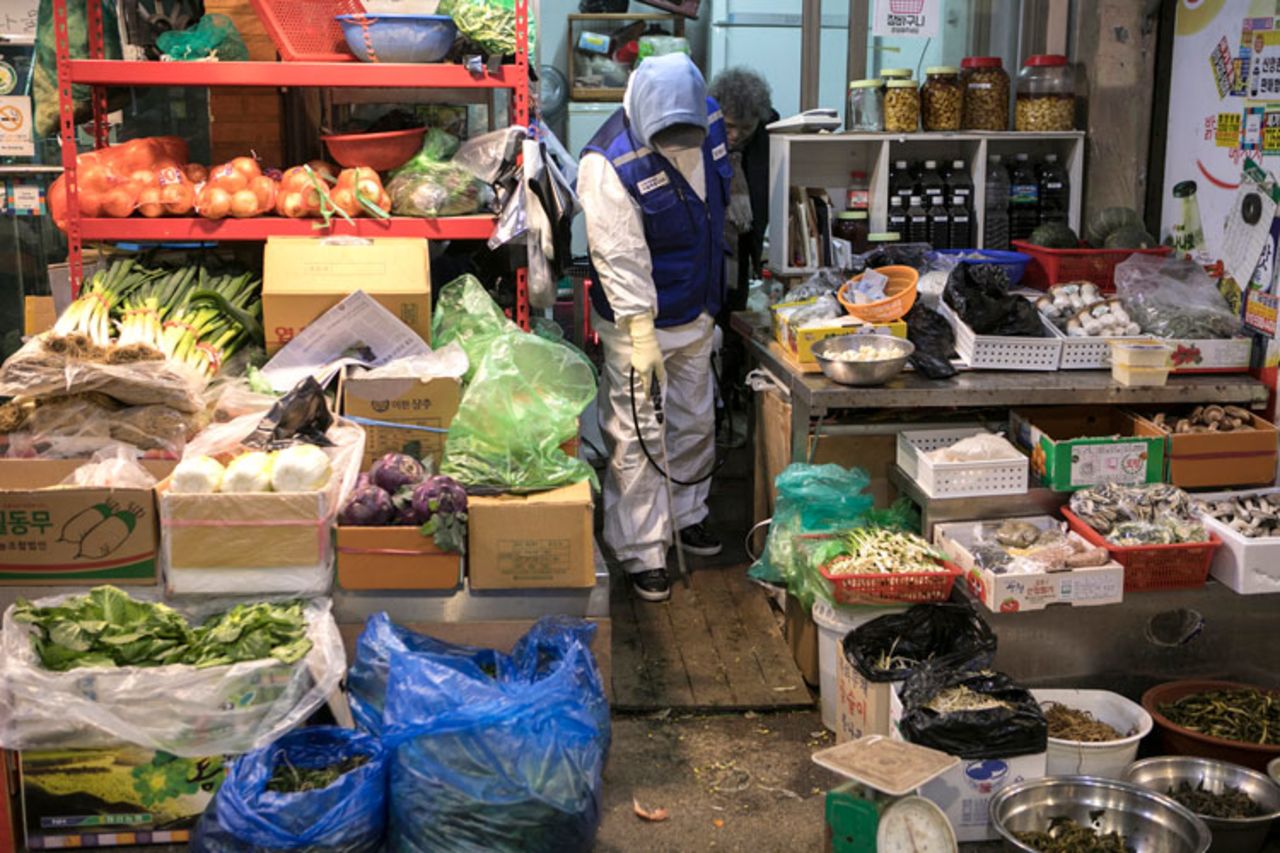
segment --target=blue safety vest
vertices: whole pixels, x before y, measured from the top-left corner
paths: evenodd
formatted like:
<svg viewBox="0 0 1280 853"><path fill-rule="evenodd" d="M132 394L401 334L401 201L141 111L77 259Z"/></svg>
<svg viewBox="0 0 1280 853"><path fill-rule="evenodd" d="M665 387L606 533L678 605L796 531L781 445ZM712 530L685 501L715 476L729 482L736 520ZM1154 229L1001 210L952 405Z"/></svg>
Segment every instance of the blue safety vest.
<svg viewBox="0 0 1280 853"><path fill-rule="evenodd" d="M607 158L642 211L645 236L651 254L653 278L657 292L659 309L655 325L668 328L693 321L704 311L714 317L722 304L725 285L725 247L723 234L732 172L722 114L715 100L707 98L708 134L702 147L706 188L706 201L702 201L677 168L661 154L646 147L635 136L622 108L615 112L582 151L599 153ZM591 296L594 309L611 323L615 317L593 266Z"/></svg>

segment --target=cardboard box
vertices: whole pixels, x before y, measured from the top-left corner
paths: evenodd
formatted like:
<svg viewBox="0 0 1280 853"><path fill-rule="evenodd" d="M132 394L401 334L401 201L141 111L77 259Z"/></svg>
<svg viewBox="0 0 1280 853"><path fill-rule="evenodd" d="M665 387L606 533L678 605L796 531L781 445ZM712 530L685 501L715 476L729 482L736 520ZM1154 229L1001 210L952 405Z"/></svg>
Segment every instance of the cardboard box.
<svg viewBox="0 0 1280 853"><path fill-rule="evenodd" d="M336 534L336 559L338 584L347 590L452 590L461 582L463 560L460 554L444 552L437 548L432 538L422 535L418 527L356 527L339 525Z"/></svg>
<svg viewBox="0 0 1280 853"><path fill-rule="evenodd" d="M593 538L593 503L590 484L581 482L563 488L527 495L506 495L470 498L468 508L468 574L472 589L565 588L587 588L595 585Z"/></svg>
<svg viewBox="0 0 1280 853"><path fill-rule="evenodd" d="M842 652L837 658L838 708L838 720L835 732L838 743L853 740L868 735L890 735L890 699L897 682L872 682L865 678Z"/></svg>
<svg viewBox="0 0 1280 853"><path fill-rule="evenodd" d="M1132 414L1108 408L1061 407L1049 409L1015 410L1011 412L1011 431L1014 442L1029 452L1031 469L1047 487L1057 491L1072 491L1109 482L1133 485L1161 482L1163 477L1164 440L1139 434L1136 419Z"/></svg>
<svg viewBox="0 0 1280 853"><path fill-rule="evenodd" d="M1007 785L1045 776L1047 766L1047 752L1013 757L965 760L941 776L918 789L918 794L932 801L945 812L955 832L957 840L962 843L996 839L998 835L989 820L989 806L991 798Z"/></svg>
<svg viewBox="0 0 1280 853"><path fill-rule="evenodd" d="M796 664L805 682L814 688L820 684L820 666L818 650L818 629L812 618L810 611L804 608L796 597L788 594L785 601L783 632Z"/></svg>
<svg viewBox="0 0 1280 853"><path fill-rule="evenodd" d="M1051 604L1064 604L1083 606L1119 603L1123 600L1124 567L1110 559L1105 565L1052 572L998 574L978 566L970 550L974 543L974 522L936 524L933 535L934 543L965 571L965 582L971 596L980 601L991 611L1005 613L1040 610ZM1049 516L1033 516L1014 520L1026 521L1046 530L1061 526L1061 522ZM1081 542L1086 542L1075 533L1068 533Z"/></svg>
<svg viewBox="0 0 1280 853"><path fill-rule="evenodd" d="M384 426L364 425L366 439L362 469L367 469L376 459L389 452L406 452L417 458L430 458L438 462L443 451L446 434L408 427L425 427L447 429L457 412L461 396L461 384L457 379L441 378L424 382L412 379L372 379L344 376L339 387L340 410L343 415L407 425L402 429Z"/></svg>
<svg viewBox="0 0 1280 853"><path fill-rule="evenodd" d="M25 751L19 754L19 773L23 820L28 849L187 843L192 828L213 798L223 779L223 758L180 758L135 746L128 745L101 749L73 749L53 751Z"/></svg>
<svg viewBox="0 0 1280 853"><path fill-rule="evenodd" d="M330 238L270 237L264 253L263 314L267 354L273 354L305 327L351 293L361 289L398 317L426 341L430 341L431 300L428 249L426 240L409 238Z"/></svg>
<svg viewBox="0 0 1280 853"><path fill-rule="evenodd" d="M118 584L155 584L159 529L153 489L54 488L86 460L0 459L0 585L83 585L107 582ZM148 461L143 464L157 476L165 476L175 465L168 461Z"/></svg>
<svg viewBox="0 0 1280 853"><path fill-rule="evenodd" d="M1167 466L1165 481L1184 488L1220 487L1254 485L1269 485L1275 481L1277 458L1277 443L1280 437L1275 425L1250 412L1253 429L1227 432L1185 433L1177 434L1163 429L1141 413L1135 415L1138 435L1159 437L1164 441ZM1190 409L1168 412L1168 420L1170 424L1189 413Z"/></svg>
<svg viewBox="0 0 1280 853"><path fill-rule="evenodd" d="M1171 356L1173 374L1200 373L1241 373L1248 372L1251 360L1253 341L1251 337L1226 339L1164 339L1174 350Z"/></svg>
<svg viewBox="0 0 1280 853"><path fill-rule="evenodd" d="M24 334L28 336L38 335L52 328L56 321L57 315L52 296L25 296L24 301Z"/></svg>
<svg viewBox="0 0 1280 853"><path fill-rule="evenodd" d="M789 323L784 312L777 310L795 306L811 304L817 300L811 299L796 302L780 303L771 309L774 335L779 344L801 364L817 364L812 349L813 345L826 338L851 334L885 334L904 339L907 335L906 323L900 320L885 324L871 324L851 315L836 318L822 325L800 328Z"/></svg>

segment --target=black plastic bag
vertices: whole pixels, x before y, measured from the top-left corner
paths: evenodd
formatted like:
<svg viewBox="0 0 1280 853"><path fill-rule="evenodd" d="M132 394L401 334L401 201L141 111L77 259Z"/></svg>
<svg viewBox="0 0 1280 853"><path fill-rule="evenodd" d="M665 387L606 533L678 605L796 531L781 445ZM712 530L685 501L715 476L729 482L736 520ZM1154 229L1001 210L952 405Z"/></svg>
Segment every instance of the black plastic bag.
<svg viewBox="0 0 1280 853"><path fill-rule="evenodd" d="M966 604L929 603L915 605L905 612L879 617L850 632L844 637L843 648L847 660L869 681L881 683L905 680L914 670L926 664L962 670L978 669L989 665L995 654L997 637L975 610ZM886 670L876 664L885 655L911 661L918 661L918 665Z"/></svg>
<svg viewBox="0 0 1280 853"><path fill-rule="evenodd" d="M949 322L938 313L918 300L904 319L907 324L908 340L916 346L909 362L929 379L947 379L958 372L950 360L955 350L954 330Z"/></svg>
<svg viewBox="0 0 1280 853"><path fill-rule="evenodd" d="M326 434L333 423L333 417L323 390L313 377L308 377L277 401L256 428L242 443L247 447L261 450L278 449L302 442L323 446L333 446Z"/></svg>
<svg viewBox="0 0 1280 853"><path fill-rule="evenodd" d="M893 265L909 266L921 272L928 269L933 251L932 246L927 243L900 243L884 245L860 256L864 267L871 269Z"/></svg>
<svg viewBox="0 0 1280 853"><path fill-rule="evenodd" d="M916 671L906 681L900 693L903 709L900 731L908 742L937 749L964 759L1004 758L1045 752L1047 744L1047 724L1039 703L1027 689L1018 686L1003 673L958 671L943 667L931 666ZM959 687L1001 701L1005 706L974 710L958 710L943 714L928 705L943 691Z"/></svg>
<svg viewBox="0 0 1280 853"><path fill-rule="evenodd" d="M1009 280L1004 268L991 264L976 264L960 263L953 269L944 291L944 300L976 334L1027 337L1046 337L1047 331L1037 309L1028 299L1009 294Z"/></svg>

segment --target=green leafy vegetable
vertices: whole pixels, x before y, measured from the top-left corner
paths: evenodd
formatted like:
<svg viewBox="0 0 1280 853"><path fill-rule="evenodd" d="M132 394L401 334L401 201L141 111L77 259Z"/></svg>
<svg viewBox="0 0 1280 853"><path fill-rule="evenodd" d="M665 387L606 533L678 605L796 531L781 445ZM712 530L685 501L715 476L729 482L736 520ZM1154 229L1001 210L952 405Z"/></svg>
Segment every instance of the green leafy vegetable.
<svg viewBox="0 0 1280 853"><path fill-rule="evenodd" d="M297 793L324 789L335 783L340 777L359 768L369 762L371 756L362 754L349 756L334 764L316 768L300 768L291 763L285 753L281 752L270 779L267 784L267 790L279 793Z"/></svg>
<svg viewBox="0 0 1280 853"><path fill-rule="evenodd" d="M241 604L193 628L179 613L164 604L134 600L116 587L103 586L54 606L39 607L20 599L15 609L14 620L33 626L32 643L44 667L61 672L82 667L155 666L186 664L201 668L271 658L290 664L302 659L310 650L301 602Z"/></svg>

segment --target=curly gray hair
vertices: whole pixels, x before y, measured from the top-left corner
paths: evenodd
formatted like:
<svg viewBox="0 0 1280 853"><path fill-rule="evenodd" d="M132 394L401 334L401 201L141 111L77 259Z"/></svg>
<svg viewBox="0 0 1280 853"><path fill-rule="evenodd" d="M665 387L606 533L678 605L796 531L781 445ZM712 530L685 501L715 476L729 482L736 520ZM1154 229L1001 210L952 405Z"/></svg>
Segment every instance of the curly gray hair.
<svg viewBox="0 0 1280 853"><path fill-rule="evenodd" d="M709 94L716 99L725 115L734 123L756 124L769 118L772 112L771 91L769 84L756 72L742 67L737 67L723 70L712 81L709 88Z"/></svg>

